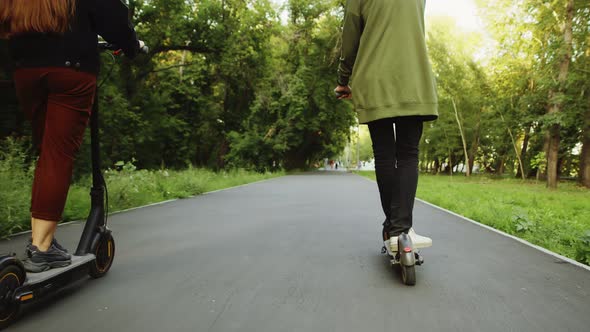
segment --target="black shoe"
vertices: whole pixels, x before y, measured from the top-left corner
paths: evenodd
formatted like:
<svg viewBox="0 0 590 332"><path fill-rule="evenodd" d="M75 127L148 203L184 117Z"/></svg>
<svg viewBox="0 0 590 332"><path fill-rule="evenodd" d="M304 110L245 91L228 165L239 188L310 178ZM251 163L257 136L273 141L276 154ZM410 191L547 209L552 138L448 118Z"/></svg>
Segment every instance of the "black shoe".
<svg viewBox="0 0 590 332"><path fill-rule="evenodd" d="M56 238L53 238L52 243L53 246L57 249L65 253L68 253L68 250L62 246L57 242Z"/></svg>
<svg viewBox="0 0 590 332"><path fill-rule="evenodd" d="M52 268L64 267L71 264L71 257L69 254L65 253L57 248L52 244L48 250L44 252L39 250L38 247L31 244L26 248L30 253L30 257L23 262L25 268L28 272L35 273L46 271Z"/></svg>
<svg viewBox="0 0 590 332"><path fill-rule="evenodd" d="M51 245L55 247L57 249L69 255L68 256L70 258L71 258L71 254L70 256L68 252L68 250L59 244L55 238L53 238ZM27 257L29 258L31 257L31 253L30 246L32 246L32 239L29 239L28 243L26 247L26 251L25 252Z"/></svg>

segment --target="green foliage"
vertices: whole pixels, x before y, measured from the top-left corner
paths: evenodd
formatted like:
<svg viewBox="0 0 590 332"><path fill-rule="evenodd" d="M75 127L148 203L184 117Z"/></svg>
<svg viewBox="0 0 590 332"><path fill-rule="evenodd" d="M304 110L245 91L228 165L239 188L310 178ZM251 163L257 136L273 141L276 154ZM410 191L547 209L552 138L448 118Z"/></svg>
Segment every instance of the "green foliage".
<svg viewBox="0 0 590 332"><path fill-rule="evenodd" d="M539 169L541 172L545 172L546 168L546 163L547 163L546 159L545 152L540 152L530 161L531 167Z"/></svg>
<svg viewBox="0 0 590 332"><path fill-rule="evenodd" d="M529 219L527 212L521 209L517 209L516 214L515 213L512 217L512 221L514 222L516 232L521 232L532 231L532 230L535 225L535 223Z"/></svg>
<svg viewBox="0 0 590 332"><path fill-rule="evenodd" d="M282 175L280 172L270 173L255 173L238 169L222 172L215 172L203 169L191 168L179 171L166 169L154 170L138 169L133 160L128 162L119 161L114 164L114 169L109 169L104 173L109 193L109 213L130 208L177 198L185 198L216 190L253 182ZM31 143L26 140L18 140L10 138L2 141L0 146L0 203L0 237L4 237L17 232L30 229L30 202L31 188L34 171L33 161L28 156ZM88 193L91 186L91 177L85 174L72 184L63 216L63 221L80 220L86 218L90 205Z"/></svg>
<svg viewBox="0 0 590 332"><path fill-rule="evenodd" d="M351 104L334 99L332 92L335 84L344 0L292 0L283 2L287 17L269 0L128 0L129 7L139 35L153 51L132 61L122 58L111 65L110 56L104 55L102 80L112 65L113 70L99 93L103 154L106 164L135 158L138 168L184 168L189 165L219 170L240 167L261 171L282 168L306 169L323 158L339 156L346 145L356 140L350 130L356 123ZM483 172L517 174L520 157L526 176L535 176L541 164L532 160L544 150L547 128L555 124L560 124L560 170L563 176L578 175L583 157L575 154L589 129L584 127L590 115L590 41L587 23L590 19L590 9L584 1L576 0L574 4L572 59L567 84L557 94L559 66L565 54L563 31L566 0L542 3L532 0L512 1L477 1L495 45L485 45L485 35L464 32L450 19L437 18L428 22L428 47L438 82L440 119L425 126L420 156L422 167L433 172L446 172L468 159ZM89 172L89 147L86 139L76 166L77 180ZM546 115L548 107L557 102L564 104L561 112ZM362 159L370 157L370 149L362 142ZM0 56L6 59L6 46L0 42ZM467 157L459 130L460 126L464 132Z"/></svg>
<svg viewBox="0 0 590 332"><path fill-rule="evenodd" d="M291 17L287 26L280 25L279 14L268 0L237 1L233 0L208 0L204 1L164 0L149 1L131 0L129 4L140 35L153 50L149 56L141 56L133 64L124 60L115 65L112 78L106 84L99 98L103 116L103 142L107 163L135 158L140 168L202 166L213 168L244 167L261 171L286 167L304 168L327 153L336 154L343 148L348 136L348 129L354 118L349 106L335 100L332 95L336 66L335 52L341 17L329 15L335 6L331 1L290 1L289 6Z"/></svg>
<svg viewBox="0 0 590 332"><path fill-rule="evenodd" d="M32 162L29 157L30 141L23 139L8 138L0 142L0 217L0 236L20 231L28 227L22 224L22 220L26 220L30 217L29 208L30 196L33 172Z"/></svg>
<svg viewBox="0 0 590 332"><path fill-rule="evenodd" d="M257 94L248 116L243 123L244 132L230 131L230 151L226 158L230 164L261 170L273 169L280 166L289 169L305 169L324 157L337 155L344 147L349 137L349 129L354 123L354 117L349 104L338 101L331 92L335 86L334 79L337 67L337 55L334 51L337 47L339 35L340 18L328 15L333 8L328 1L313 1L293 0L289 2L290 15L290 24L278 30L278 38L271 39L272 60L266 74L257 87Z"/></svg>
<svg viewBox="0 0 590 332"><path fill-rule="evenodd" d="M579 261L584 263L588 265L590 265L590 230L587 230L583 236L581 236L579 241L577 241L576 246L576 254L575 258Z"/></svg>
<svg viewBox="0 0 590 332"><path fill-rule="evenodd" d="M554 125L560 126L559 169L562 176L574 176L580 164L574 151L578 150L585 131L584 124L590 114L590 106L588 95L590 78L589 61L590 55L588 22L590 18L590 8L582 1L574 1L572 54L568 79L564 88L559 83L560 70L566 51L564 32L567 0L541 3L533 0L515 1L502 0L498 1L478 1L480 12L495 43L482 48L483 36L461 32L450 19L431 20L428 35L428 46L438 82L440 105L440 119L425 128L421 157L424 168L441 173L443 165L461 163L464 158L457 122L453 113L452 102L457 104L459 120L463 124L469 156L484 172L520 174L519 163L520 158L526 177L546 173L537 157L542 155L546 146L548 128ZM562 104L560 112L548 114L547 110L554 104ZM482 49L487 55L482 57Z"/></svg>

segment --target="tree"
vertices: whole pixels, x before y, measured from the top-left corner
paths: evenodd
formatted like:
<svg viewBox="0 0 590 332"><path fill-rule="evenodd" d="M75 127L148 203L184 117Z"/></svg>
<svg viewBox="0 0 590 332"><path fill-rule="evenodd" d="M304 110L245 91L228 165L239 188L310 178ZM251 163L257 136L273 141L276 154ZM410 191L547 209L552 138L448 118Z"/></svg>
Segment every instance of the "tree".
<svg viewBox="0 0 590 332"><path fill-rule="evenodd" d="M562 25L563 39L563 45L560 49L561 51L559 63L559 69L557 77L557 87L550 90L549 97L548 115L554 118L559 116L562 110L565 87L568 77L572 54L572 43L573 35L572 30L574 11L574 0L566 0L565 17L561 18L562 22L558 22ZM560 136L560 126L559 122L551 123L547 139L547 151L548 177L547 184L549 188L556 188L558 175L558 159ZM553 12L558 16L557 12Z"/></svg>
<svg viewBox="0 0 590 332"><path fill-rule="evenodd" d="M249 117L244 121L245 134L241 135L237 132L230 133L230 152L227 158L232 164L267 169L279 164L288 169L305 169L326 157L338 155L348 140L350 127L355 123L350 105L337 100L331 91L334 87L337 59L338 42L342 17L342 12L335 16L331 15L334 3L329 1L292 0L288 4L290 14L289 24L281 29L278 37L273 39L271 48L273 52L271 65L256 91L256 98Z"/></svg>
<svg viewBox="0 0 590 332"><path fill-rule="evenodd" d="M428 35L428 45L438 85L440 119L425 130L425 142L433 147L439 144L446 144L447 146L434 149L426 147L429 156L439 160L447 160L449 164L453 163L454 157L462 152L464 161L463 165L466 175L470 176L474 165L473 161L477 152L480 141L482 115L489 90L486 76L480 66L472 59L475 47L478 43L479 36L475 35L462 34L456 30L453 22L445 19L440 19L433 22ZM440 130L434 129L441 126Z"/></svg>

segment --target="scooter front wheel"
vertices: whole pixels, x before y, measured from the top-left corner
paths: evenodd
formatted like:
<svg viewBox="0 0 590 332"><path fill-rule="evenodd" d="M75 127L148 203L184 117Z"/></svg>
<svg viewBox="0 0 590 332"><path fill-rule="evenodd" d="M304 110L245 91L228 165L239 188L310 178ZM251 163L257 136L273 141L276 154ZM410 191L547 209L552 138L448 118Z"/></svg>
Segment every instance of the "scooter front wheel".
<svg viewBox="0 0 590 332"><path fill-rule="evenodd" d="M113 238L109 231L106 233L102 234L100 239L98 242L94 251L94 255L96 256L95 260L91 266L90 265L89 275L94 278L99 278L104 276L109 270L112 265L114 259L115 251L115 243Z"/></svg>
<svg viewBox="0 0 590 332"><path fill-rule="evenodd" d="M402 280L405 285L409 285L412 286L416 284L416 277L415 266L404 266L402 263L401 268Z"/></svg>
<svg viewBox="0 0 590 332"><path fill-rule="evenodd" d="M0 271L0 329L2 329L10 324L14 320L18 313L20 307L18 302L14 299L14 293L16 289L23 285L25 278L25 272L17 266L13 265L9 265Z"/></svg>

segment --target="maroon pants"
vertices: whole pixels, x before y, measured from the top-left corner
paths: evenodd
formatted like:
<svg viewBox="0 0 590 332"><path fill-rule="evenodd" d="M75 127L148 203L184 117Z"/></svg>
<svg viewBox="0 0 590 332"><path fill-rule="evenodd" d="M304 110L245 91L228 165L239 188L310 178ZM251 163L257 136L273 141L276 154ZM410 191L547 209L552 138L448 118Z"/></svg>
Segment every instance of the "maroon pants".
<svg viewBox="0 0 590 332"><path fill-rule="evenodd" d="M71 69L49 67L51 68L19 68L13 74L20 106L32 124L34 141L39 151L32 191L31 209L32 217L52 221L57 221L61 219L69 188L73 169L73 163L82 141L84 132L89 119L95 95L96 81L96 75Z"/></svg>

